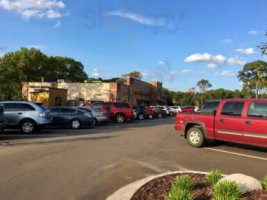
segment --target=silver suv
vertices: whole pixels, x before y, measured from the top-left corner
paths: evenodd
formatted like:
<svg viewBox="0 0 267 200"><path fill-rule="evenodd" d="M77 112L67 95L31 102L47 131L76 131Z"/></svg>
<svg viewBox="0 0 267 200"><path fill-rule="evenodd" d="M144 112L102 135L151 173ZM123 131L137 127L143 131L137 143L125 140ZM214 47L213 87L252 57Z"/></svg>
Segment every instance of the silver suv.
<svg viewBox="0 0 267 200"><path fill-rule="evenodd" d="M9 128L20 128L23 133L27 133L28 134L33 133L40 129L44 126L52 123L51 119L50 119L48 114L49 110L48 110L44 107L32 102L16 101L6 101L4 102L0 102L0 106L2 106L4 110L4 118L6 122L6 127Z"/></svg>

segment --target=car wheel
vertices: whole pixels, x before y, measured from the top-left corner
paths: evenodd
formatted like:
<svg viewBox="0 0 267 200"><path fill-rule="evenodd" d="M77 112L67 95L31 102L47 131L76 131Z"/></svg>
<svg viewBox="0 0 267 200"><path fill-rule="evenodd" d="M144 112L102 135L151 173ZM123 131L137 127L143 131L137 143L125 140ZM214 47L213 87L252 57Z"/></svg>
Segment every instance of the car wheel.
<svg viewBox="0 0 267 200"><path fill-rule="evenodd" d="M170 116L174 116L174 113L172 112L170 112Z"/></svg>
<svg viewBox="0 0 267 200"><path fill-rule="evenodd" d="M158 113L157 116L160 120L163 116L161 113Z"/></svg>
<svg viewBox="0 0 267 200"><path fill-rule="evenodd" d="M75 129L79 129L81 126L81 124L79 120L75 119L76 120L72 120L71 125L72 128Z"/></svg>
<svg viewBox="0 0 267 200"><path fill-rule="evenodd" d="M117 123L124 123L125 122L125 118L123 114L118 114L117 113L116 118Z"/></svg>
<svg viewBox="0 0 267 200"><path fill-rule="evenodd" d="M190 145L194 147L199 148L203 146L205 141L205 140L202 130L198 128L191 128L187 133L187 140Z"/></svg>
<svg viewBox="0 0 267 200"><path fill-rule="evenodd" d="M25 133L26 134L30 134L35 133L36 129L36 125L34 121L32 120L25 120L21 122L20 126L21 132Z"/></svg>
<svg viewBox="0 0 267 200"><path fill-rule="evenodd" d="M142 113L138 115L138 119L141 120L145 119L144 118L144 113L143 115Z"/></svg>
<svg viewBox="0 0 267 200"><path fill-rule="evenodd" d="M93 118L92 126L95 126L97 123L97 119L95 118Z"/></svg>
<svg viewBox="0 0 267 200"><path fill-rule="evenodd" d="M149 115L148 117L149 119L153 119L153 115Z"/></svg>

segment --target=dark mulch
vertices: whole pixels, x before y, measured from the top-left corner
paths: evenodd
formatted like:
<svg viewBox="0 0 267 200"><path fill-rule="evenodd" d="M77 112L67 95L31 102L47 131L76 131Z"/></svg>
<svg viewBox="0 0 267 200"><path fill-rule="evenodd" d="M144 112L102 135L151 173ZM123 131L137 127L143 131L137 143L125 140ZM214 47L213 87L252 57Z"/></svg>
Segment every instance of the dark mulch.
<svg viewBox="0 0 267 200"><path fill-rule="evenodd" d="M186 173L182 174L177 174L169 175L157 178L149 182L140 188L133 196L131 200L165 200L166 195L169 191L175 178L178 176L185 175L189 175L195 183L196 184L192 191L190 193L193 197L194 200L212 200L213 189L211 185L206 181L205 176L206 175L201 174ZM263 190L257 190L259 191L254 191L247 193L242 196L241 200L267 200L267 192L261 191Z"/></svg>

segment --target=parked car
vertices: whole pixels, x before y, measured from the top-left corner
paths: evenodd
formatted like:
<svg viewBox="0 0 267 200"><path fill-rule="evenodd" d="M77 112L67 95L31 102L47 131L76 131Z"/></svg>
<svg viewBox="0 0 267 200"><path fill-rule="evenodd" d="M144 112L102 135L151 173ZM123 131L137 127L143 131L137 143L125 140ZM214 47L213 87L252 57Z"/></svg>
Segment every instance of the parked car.
<svg viewBox="0 0 267 200"><path fill-rule="evenodd" d="M2 106L0 106L0 130L3 131L5 127L6 123L5 124L4 114L4 110Z"/></svg>
<svg viewBox="0 0 267 200"><path fill-rule="evenodd" d="M82 127L83 126L89 126L93 125L94 121L93 115L90 113L84 111L77 108L65 107L55 107L50 109L49 115L52 119L53 121L53 125L57 125L61 126L62 125L69 126L74 129L78 129Z"/></svg>
<svg viewBox="0 0 267 200"><path fill-rule="evenodd" d="M172 111L176 114L177 113L182 112L182 110L180 106L172 106L170 107Z"/></svg>
<svg viewBox="0 0 267 200"><path fill-rule="evenodd" d="M93 126L99 123L101 123L108 122L109 120L109 116L108 112L101 112L97 111L94 109L88 106L83 106L85 107L79 107L79 109L92 114L93 118L93 120L94 120L92 124Z"/></svg>
<svg viewBox="0 0 267 200"><path fill-rule="evenodd" d="M145 111L147 115L148 118L151 119L157 116L157 113L150 107L145 107Z"/></svg>
<svg viewBox="0 0 267 200"><path fill-rule="evenodd" d="M167 116L167 112L164 110L160 108L155 106L156 107L152 107L152 108L156 114L156 117L161 119L162 118Z"/></svg>
<svg viewBox="0 0 267 200"><path fill-rule="evenodd" d="M181 107L181 112L184 113L188 113L195 112L195 108L192 106L183 106L185 107Z"/></svg>
<svg viewBox="0 0 267 200"><path fill-rule="evenodd" d="M120 102L98 102L93 104L92 103L91 107L98 111L102 112L104 111L108 111L109 113L110 118L115 120L118 123L123 123L132 119L133 119L134 115L134 113L133 108L131 104L126 102L118 103Z"/></svg>
<svg viewBox="0 0 267 200"><path fill-rule="evenodd" d="M159 109L165 111L164 114L166 113L168 115L174 115L174 113L169 111L171 110L166 106L151 106L154 108Z"/></svg>
<svg viewBox="0 0 267 200"><path fill-rule="evenodd" d="M134 111L134 119L137 119L142 120L148 117L146 111L144 107L139 106L135 106L133 107Z"/></svg>
<svg viewBox="0 0 267 200"><path fill-rule="evenodd" d="M36 104L37 103L22 101L7 101L3 102L0 102L0 106L2 106L4 111L4 117L6 121L6 127L9 128L20 128L23 133L27 133L28 134L33 133L47 125L51 124L52 122L48 115L48 110Z"/></svg>
<svg viewBox="0 0 267 200"><path fill-rule="evenodd" d="M207 104L211 103L212 105L204 105L210 108L209 112L206 111L202 113L183 113L177 114L176 118L175 129L186 138L189 144L194 147L200 147L204 145L206 140L218 140L255 145L263 147L267 147L267 100L249 99L228 99L220 101L215 111L214 102L207 102Z"/></svg>

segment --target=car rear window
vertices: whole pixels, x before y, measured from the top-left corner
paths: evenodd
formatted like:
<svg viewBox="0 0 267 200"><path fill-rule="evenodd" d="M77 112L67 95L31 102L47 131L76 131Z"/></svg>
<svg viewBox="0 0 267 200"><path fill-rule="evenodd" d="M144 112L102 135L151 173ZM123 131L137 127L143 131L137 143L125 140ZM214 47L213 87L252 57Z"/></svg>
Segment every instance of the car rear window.
<svg viewBox="0 0 267 200"><path fill-rule="evenodd" d="M61 107L60 112L65 113L75 113L78 112L74 109L70 108L62 108Z"/></svg>
<svg viewBox="0 0 267 200"><path fill-rule="evenodd" d="M221 114L222 115L237 116L241 116L244 104L243 102L226 102L223 107Z"/></svg>
<svg viewBox="0 0 267 200"><path fill-rule="evenodd" d="M263 118L267 118L267 103L264 103L254 102L250 104L248 112L248 116L251 117Z"/></svg>
<svg viewBox="0 0 267 200"><path fill-rule="evenodd" d="M220 102L218 101L214 101L210 102L206 102L203 106L201 110L201 112L211 112L216 111L218 107Z"/></svg>

